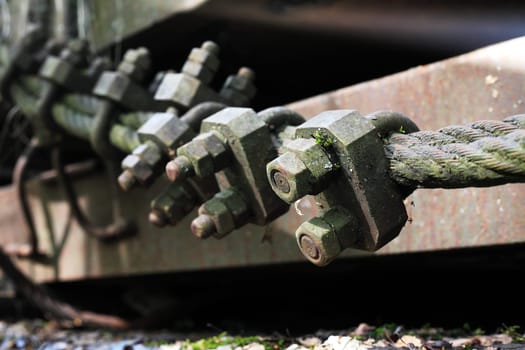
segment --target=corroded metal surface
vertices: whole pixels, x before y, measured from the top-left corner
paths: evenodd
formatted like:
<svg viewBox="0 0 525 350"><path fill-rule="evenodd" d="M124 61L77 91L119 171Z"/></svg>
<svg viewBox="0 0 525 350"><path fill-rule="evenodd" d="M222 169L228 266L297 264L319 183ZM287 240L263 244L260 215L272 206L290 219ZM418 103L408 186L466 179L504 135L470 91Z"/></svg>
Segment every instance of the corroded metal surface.
<svg viewBox="0 0 525 350"><path fill-rule="evenodd" d="M13 243L20 243L24 242L25 234L19 231L25 227L23 223L21 214L17 205L17 195L14 186L10 186L8 187L0 188L0 244L4 246Z"/></svg>
<svg viewBox="0 0 525 350"><path fill-rule="evenodd" d="M189 229L192 213L175 227L156 228L147 221L150 201L168 182L159 180L153 187L121 194L126 215L136 220L139 230L138 236L113 244L99 242L86 236L73 221L58 269L24 263L26 270L39 280L56 278L65 279L182 270L201 269L295 261L305 261L298 248L294 235L294 229L317 213L311 197L295 202L288 213L265 227L247 226L238 232L222 239L201 241L194 238ZM525 38L520 38L437 63L419 67L387 77L353 86L290 104L291 108L309 118L327 109L356 109L364 115L381 109L392 109L412 118L422 130L434 130L447 125L460 124L482 119L501 119L512 114L525 113L524 97L525 93ZM450 190L417 190L405 202L410 219L398 237L377 252L378 254L521 242L525 241L524 184L510 184L487 188L470 188ZM44 249L50 249L49 231L60 234L68 221L68 210L57 187L33 183L31 202L35 209L36 223ZM102 223L111 219L104 176L93 176L75 181L82 203L91 217ZM0 214L0 232L20 232L22 226L13 219L14 211L2 210ZM356 251L347 251L343 255L348 257L363 253Z"/></svg>
<svg viewBox="0 0 525 350"><path fill-rule="evenodd" d="M175 14L192 10L203 4L207 0L186 0L178 1L160 0L138 1L113 1L97 0L93 1L78 1L77 22L79 36L88 38L96 50L102 49L120 41L127 37L149 28L159 22Z"/></svg>
<svg viewBox="0 0 525 350"><path fill-rule="evenodd" d="M366 114L381 109L390 109L404 114L415 121L421 130L435 130L441 127L484 119L500 120L510 115L524 113L525 79L522 62L525 57L525 38L518 38L433 64L417 67L399 74L353 86L291 104L290 107L309 117L327 109L354 108ZM520 242L525 240L525 219L522 214L525 207L523 200L525 193L525 184L510 184L488 188L469 188L453 190L417 190L406 202L411 221L405 227L398 238L380 250L380 252L397 252ZM276 226L283 230L286 226L286 221L280 221ZM293 215L289 219L301 220Z"/></svg>

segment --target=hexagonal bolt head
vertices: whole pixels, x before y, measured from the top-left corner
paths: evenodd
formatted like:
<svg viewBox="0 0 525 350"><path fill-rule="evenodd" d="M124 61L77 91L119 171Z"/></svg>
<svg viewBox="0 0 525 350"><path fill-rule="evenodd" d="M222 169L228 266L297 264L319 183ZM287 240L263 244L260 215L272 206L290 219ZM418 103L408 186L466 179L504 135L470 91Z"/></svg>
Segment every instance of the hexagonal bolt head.
<svg viewBox="0 0 525 350"><path fill-rule="evenodd" d="M319 193L326 186L328 178L336 169L321 146L312 139L297 139L287 144L286 149L289 150L274 160L267 164L267 174L269 182L272 188L277 195L286 202L290 204L306 195L313 195Z"/></svg>
<svg viewBox="0 0 525 350"><path fill-rule="evenodd" d="M167 112L165 113L156 113L145 123L137 131L141 142L150 141L158 145L162 149L165 154L174 153L176 148L193 137L194 133L188 125L172 113Z"/></svg>
<svg viewBox="0 0 525 350"><path fill-rule="evenodd" d="M343 249L356 240L357 223L353 216L348 213L344 210L339 208L333 208L321 216L313 218L303 223L296 231L296 239L301 251L306 258L316 265L321 266L325 266L341 253ZM345 242L344 246L341 242Z"/></svg>
<svg viewBox="0 0 525 350"><path fill-rule="evenodd" d="M126 179L132 175L134 179L142 185L146 184L150 181L153 176L153 172L150 166L145 162L141 160L138 156L132 154L125 157L120 165L126 174L127 175L122 174L122 181L130 181ZM124 190L128 189L128 182L121 182L121 177L119 177L119 183Z"/></svg>

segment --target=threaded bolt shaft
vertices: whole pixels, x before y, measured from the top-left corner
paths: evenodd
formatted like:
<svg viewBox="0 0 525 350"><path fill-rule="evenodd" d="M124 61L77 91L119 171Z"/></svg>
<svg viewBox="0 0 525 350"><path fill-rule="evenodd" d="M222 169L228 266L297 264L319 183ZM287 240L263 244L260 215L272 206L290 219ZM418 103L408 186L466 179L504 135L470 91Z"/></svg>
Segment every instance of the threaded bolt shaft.
<svg viewBox="0 0 525 350"><path fill-rule="evenodd" d="M167 163L165 168L166 174L169 180L173 182L177 181L178 182L182 181L185 179L194 175L194 169L192 164L190 160L185 156L179 156Z"/></svg>
<svg viewBox="0 0 525 350"><path fill-rule="evenodd" d="M133 188L136 184L137 180L133 174L129 169L127 169L122 172L118 178L118 182L123 191L128 191Z"/></svg>
<svg viewBox="0 0 525 350"><path fill-rule="evenodd" d="M217 56L218 56L220 49L218 45L215 42L211 41L205 41L201 46L201 48Z"/></svg>
<svg viewBox="0 0 525 350"><path fill-rule="evenodd" d="M241 67L238 71L237 75L240 76L244 77L251 81L254 81L255 79L255 72L251 69L247 67Z"/></svg>
<svg viewBox="0 0 525 350"><path fill-rule="evenodd" d="M202 239L208 238L217 232L217 230L214 222L210 216L205 214L201 214L191 222L191 231L197 238Z"/></svg>
<svg viewBox="0 0 525 350"><path fill-rule="evenodd" d="M149 222L158 227L163 227L167 225L168 224L168 220L164 214L164 213L156 209L152 209L149 214L148 217Z"/></svg>

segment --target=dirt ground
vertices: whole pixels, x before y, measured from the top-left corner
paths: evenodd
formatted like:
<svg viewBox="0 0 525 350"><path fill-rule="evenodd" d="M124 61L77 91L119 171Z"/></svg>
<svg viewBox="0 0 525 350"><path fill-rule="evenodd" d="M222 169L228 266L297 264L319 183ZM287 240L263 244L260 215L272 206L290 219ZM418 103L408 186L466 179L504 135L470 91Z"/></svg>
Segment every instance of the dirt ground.
<svg viewBox="0 0 525 350"><path fill-rule="evenodd" d="M483 329L472 329L467 325L460 329L447 330L425 326L418 329L405 329L401 326L390 324L375 326L363 323L346 330L320 330L312 334L293 335L289 334L230 334L226 332L212 329L208 332L179 332L175 330L135 331L117 332L107 330L77 329L69 328L67 324L63 325L38 319L13 322L0 321L0 350L117 350L203 350L207 349L230 350L333 350L382 349L423 349L427 350L456 349L525 349L525 336L521 327L504 325L495 333L487 334Z"/></svg>

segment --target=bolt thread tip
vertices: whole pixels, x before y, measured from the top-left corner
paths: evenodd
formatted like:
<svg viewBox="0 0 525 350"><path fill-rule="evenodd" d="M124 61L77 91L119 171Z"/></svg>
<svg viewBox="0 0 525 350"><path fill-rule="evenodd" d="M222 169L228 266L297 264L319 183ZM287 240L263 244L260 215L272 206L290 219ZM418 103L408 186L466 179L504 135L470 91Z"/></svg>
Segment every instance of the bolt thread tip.
<svg viewBox="0 0 525 350"><path fill-rule="evenodd" d="M193 174L193 167L191 163L187 157L179 156L172 160L167 163L165 168L166 174L168 178L171 182L178 182L182 181Z"/></svg>
<svg viewBox="0 0 525 350"><path fill-rule="evenodd" d="M191 222L191 231L196 237L200 239L204 239L209 237L218 231L217 230L215 224L210 216L208 215L201 214Z"/></svg>
<svg viewBox="0 0 525 350"><path fill-rule="evenodd" d="M300 248L303 254L309 258L316 261L321 259L321 255L320 251L315 242L312 238L306 235L302 235L300 238L299 242Z"/></svg>
<svg viewBox="0 0 525 350"><path fill-rule="evenodd" d="M148 217L149 222L158 227L163 227L167 225L168 221L165 215L161 212L156 209L152 209L149 214Z"/></svg>
<svg viewBox="0 0 525 350"><path fill-rule="evenodd" d="M238 75L246 78L251 81L255 80L255 72L251 69L247 67L241 67L238 71Z"/></svg>
<svg viewBox="0 0 525 350"><path fill-rule="evenodd" d="M201 48L217 56L218 56L220 49L218 45L215 42L211 41L205 41L201 46Z"/></svg>
<svg viewBox="0 0 525 350"><path fill-rule="evenodd" d="M136 179L134 175L127 169L122 172L118 178L118 183L122 190L127 191L128 191L133 188L136 184Z"/></svg>

